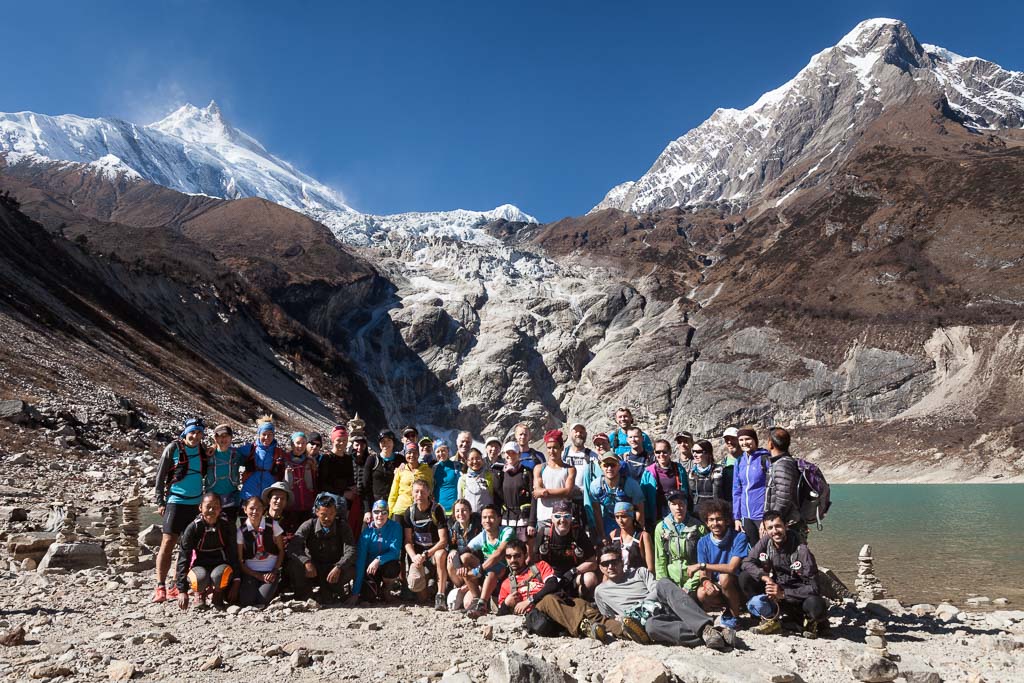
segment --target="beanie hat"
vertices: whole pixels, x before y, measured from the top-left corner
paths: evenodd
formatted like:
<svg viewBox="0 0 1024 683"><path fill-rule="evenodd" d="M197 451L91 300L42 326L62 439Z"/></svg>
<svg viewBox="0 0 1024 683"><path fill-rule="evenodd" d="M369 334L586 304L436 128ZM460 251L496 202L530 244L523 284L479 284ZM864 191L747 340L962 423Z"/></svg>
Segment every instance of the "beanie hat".
<svg viewBox="0 0 1024 683"><path fill-rule="evenodd" d="M550 442L556 442L560 444L564 444L564 438L563 433L559 430L549 430L544 436L544 443L546 444Z"/></svg>
<svg viewBox="0 0 1024 683"><path fill-rule="evenodd" d="M744 436L749 437L755 440L755 442L759 440L755 429L748 427L737 430L737 437L742 437Z"/></svg>

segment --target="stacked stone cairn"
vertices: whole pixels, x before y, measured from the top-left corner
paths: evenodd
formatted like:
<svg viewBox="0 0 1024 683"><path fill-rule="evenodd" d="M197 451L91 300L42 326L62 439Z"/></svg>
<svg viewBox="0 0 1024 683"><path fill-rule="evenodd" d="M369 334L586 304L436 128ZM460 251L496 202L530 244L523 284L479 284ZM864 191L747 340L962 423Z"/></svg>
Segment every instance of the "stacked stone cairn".
<svg viewBox="0 0 1024 683"><path fill-rule="evenodd" d="M890 654L887 648L886 631L885 625L877 619L871 619L865 625L866 637L865 641L867 653L888 659L895 659Z"/></svg>
<svg viewBox="0 0 1024 683"><path fill-rule="evenodd" d="M868 601L886 598L887 593L874 572L872 550L870 545L866 544L860 550L858 561L858 570L855 585L861 601Z"/></svg>
<svg viewBox="0 0 1024 683"><path fill-rule="evenodd" d="M63 513L63 518L60 523L56 535L56 543L63 544L76 542L78 535L76 530L77 514L73 504L69 502L66 502L57 506L56 513L59 514Z"/></svg>
<svg viewBox="0 0 1024 683"><path fill-rule="evenodd" d="M143 503L137 480L132 486L122 506L122 521L120 529L120 538L118 564L122 566L129 567L137 565L139 561L139 544L138 537L140 529L140 510Z"/></svg>
<svg viewBox="0 0 1024 683"><path fill-rule="evenodd" d="M347 424L350 440L356 436L365 436L365 421L360 418L357 412L353 418Z"/></svg>

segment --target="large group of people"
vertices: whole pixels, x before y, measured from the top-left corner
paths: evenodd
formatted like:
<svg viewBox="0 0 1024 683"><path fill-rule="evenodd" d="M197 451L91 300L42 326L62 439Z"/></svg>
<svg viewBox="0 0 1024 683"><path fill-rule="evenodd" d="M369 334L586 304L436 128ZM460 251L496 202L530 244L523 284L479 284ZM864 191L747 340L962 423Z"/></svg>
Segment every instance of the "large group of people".
<svg viewBox="0 0 1024 683"><path fill-rule="evenodd" d="M769 428L764 449L755 427L729 428L713 442L681 431L672 438L652 438L635 424L629 408L618 408L611 432L591 434L579 423L543 434L543 452L534 449L530 426L517 424L507 442L489 436L479 449L471 432L460 432L452 445L407 426L400 434L381 430L371 443L361 419L334 427L330 434L294 432L282 440L269 416L258 419L255 434L243 442L228 424L215 427L209 440L202 419L189 420L161 456L156 479L156 503L163 520L153 602L176 600L179 606L266 605L280 594L349 606L411 602L478 618L489 613L522 615L532 632L691 646L731 648L741 626L762 633L779 632L783 615L797 622L800 633L812 639L827 628L827 603L819 594L816 562L807 545L808 526L802 515L797 461L789 454L791 436L784 428ZM174 546L179 550L173 581L167 588Z"/></svg>

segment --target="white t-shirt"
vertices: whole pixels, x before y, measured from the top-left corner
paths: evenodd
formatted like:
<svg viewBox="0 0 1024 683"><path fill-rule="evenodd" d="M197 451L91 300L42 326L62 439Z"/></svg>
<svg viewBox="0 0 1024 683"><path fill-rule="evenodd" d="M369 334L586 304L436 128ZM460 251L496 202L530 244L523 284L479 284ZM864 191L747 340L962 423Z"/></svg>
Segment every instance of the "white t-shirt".
<svg viewBox="0 0 1024 683"><path fill-rule="evenodd" d="M245 565L254 572L263 573L271 571L275 568L277 562L276 545L270 548L264 547L262 552L257 552L254 557L245 560ZM258 530L254 529L248 518L245 523L245 528L251 532L255 532L257 538L262 538L265 528L267 519L265 516L261 521ZM273 521L273 536L276 540L283 533L283 529L277 521ZM243 531L240 527L237 533L237 544L241 545L244 543L243 536Z"/></svg>

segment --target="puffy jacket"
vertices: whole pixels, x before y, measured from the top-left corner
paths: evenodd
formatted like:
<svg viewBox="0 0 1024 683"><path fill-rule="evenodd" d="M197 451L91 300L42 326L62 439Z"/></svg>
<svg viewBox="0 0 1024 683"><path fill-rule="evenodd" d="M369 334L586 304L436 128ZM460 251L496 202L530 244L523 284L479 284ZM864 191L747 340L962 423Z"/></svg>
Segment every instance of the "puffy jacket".
<svg viewBox="0 0 1024 683"><path fill-rule="evenodd" d="M741 566L742 571L758 579L770 573L777 584L782 587L786 598L800 600L820 594L816 579L818 571L815 558L806 545L801 543L795 533L789 532L782 546L777 548L769 536L763 536L751 549Z"/></svg>
<svg viewBox="0 0 1024 683"><path fill-rule="evenodd" d="M390 518L380 529L371 524L363 530L359 540L355 570L355 577L352 594L359 595L368 564L379 558L382 565L388 562L399 559L403 534L401 524Z"/></svg>
<svg viewBox="0 0 1024 683"><path fill-rule="evenodd" d="M678 585L689 590L696 587L700 576L686 577L686 569L687 565L696 563L697 551L697 541L708 532L707 528L691 515L687 515L683 523L685 526L682 531L677 530L674 518L670 514L658 523L654 537L656 575L658 579L668 578Z"/></svg>
<svg viewBox="0 0 1024 683"><path fill-rule="evenodd" d="M640 481L640 486L644 495L645 515L645 520L657 520L670 513L666 497L666 491L662 491L659 485L659 479L657 475L657 463L653 463L644 469ZM688 510L692 511L689 501L691 496L685 469L681 464L673 463L675 467L680 489L686 492L688 503Z"/></svg>
<svg viewBox="0 0 1024 683"><path fill-rule="evenodd" d="M318 519L308 519L299 526L287 547L287 555L303 564L311 561L316 564L331 564L340 568L353 565L356 557L356 545L351 529L339 516L331 528L324 533L324 528Z"/></svg>
<svg viewBox="0 0 1024 683"><path fill-rule="evenodd" d="M421 479L427 482L429 491L433 489L433 475L430 465L421 462L414 471L406 462L395 469L393 481L388 498L388 508L392 516L398 517L413 503L412 492L412 484L417 479Z"/></svg>
<svg viewBox="0 0 1024 683"><path fill-rule="evenodd" d="M789 526L795 525L802 520L799 503L799 489L800 471L794 458L787 452L770 460L770 466L766 487L764 511L772 510L781 514Z"/></svg>
<svg viewBox="0 0 1024 683"><path fill-rule="evenodd" d="M764 511L765 492L770 455L767 450L758 449L750 453L743 453L736 465L734 470L732 496L734 518L740 520L749 518L758 521L762 519Z"/></svg>

